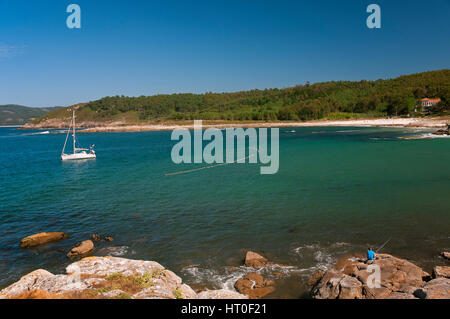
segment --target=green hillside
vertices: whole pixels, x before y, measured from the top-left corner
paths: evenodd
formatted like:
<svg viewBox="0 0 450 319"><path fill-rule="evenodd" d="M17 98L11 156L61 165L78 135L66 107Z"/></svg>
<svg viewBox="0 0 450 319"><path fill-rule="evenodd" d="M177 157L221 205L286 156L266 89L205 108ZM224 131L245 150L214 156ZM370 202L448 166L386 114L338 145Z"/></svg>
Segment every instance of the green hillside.
<svg viewBox="0 0 450 319"><path fill-rule="evenodd" d="M194 119L244 121L253 120L263 121L308 120L326 118L335 119L357 117L419 114L420 108L416 108L420 99L426 97L443 99L432 111L437 114L447 114L450 109L450 70L446 69L403 76L393 79L370 81L336 81L302 85L281 89L254 90L230 93L180 94L131 97L119 96L107 97L80 105L77 115L78 121L94 121L99 122L120 120L126 123L175 120L190 120ZM34 121L35 124L53 118L64 118L71 115L66 110L61 109L50 113Z"/></svg>
<svg viewBox="0 0 450 319"><path fill-rule="evenodd" d="M55 107L45 108L37 108L29 107L18 105L9 104L7 105L0 105L0 125L22 125L28 122L33 119L41 117L43 115L56 109Z"/></svg>

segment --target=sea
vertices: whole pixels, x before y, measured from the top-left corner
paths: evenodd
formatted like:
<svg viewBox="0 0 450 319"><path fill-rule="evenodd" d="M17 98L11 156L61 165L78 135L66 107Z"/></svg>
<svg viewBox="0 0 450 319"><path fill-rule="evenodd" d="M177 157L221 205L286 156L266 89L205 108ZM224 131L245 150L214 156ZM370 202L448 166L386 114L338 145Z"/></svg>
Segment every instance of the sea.
<svg viewBox="0 0 450 319"><path fill-rule="evenodd" d="M41 268L57 273L65 273L65 267L71 263L65 254L76 244L87 239L94 233L115 238L113 242L97 241L94 255L153 260L172 270L195 289L234 289L234 282L246 273L256 270L243 266L244 252L251 250L264 256L276 264L256 271L276 281L276 290L265 298L309 298L307 280L317 269L327 269L339 259L356 254L364 254L368 247L409 260L431 272L433 266L446 263L438 254L450 250L450 138L433 138L429 131L406 128L341 127L299 127L279 128L279 171L272 175L260 175L261 164L237 163L190 171L210 164L174 164L170 153L176 141L171 141L171 131L104 133L78 133L78 141L85 146L95 144L97 160L62 162L60 156L66 132L58 130L24 130L4 126L0 131L0 288L4 288L29 272ZM20 238L43 231L63 231L70 236L66 240L29 249L20 248ZM402 139L415 134L419 139ZM189 172L181 174L170 174L185 170Z"/></svg>

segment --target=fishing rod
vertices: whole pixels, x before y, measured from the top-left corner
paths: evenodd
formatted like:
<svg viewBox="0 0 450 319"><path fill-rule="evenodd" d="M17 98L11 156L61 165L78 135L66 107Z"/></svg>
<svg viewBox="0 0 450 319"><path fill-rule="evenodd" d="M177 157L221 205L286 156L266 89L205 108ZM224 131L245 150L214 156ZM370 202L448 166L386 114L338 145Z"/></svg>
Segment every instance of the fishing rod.
<svg viewBox="0 0 450 319"><path fill-rule="evenodd" d="M383 245L378 248L375 252L376 253L384 247L391 239L390 237Z"/></svg>

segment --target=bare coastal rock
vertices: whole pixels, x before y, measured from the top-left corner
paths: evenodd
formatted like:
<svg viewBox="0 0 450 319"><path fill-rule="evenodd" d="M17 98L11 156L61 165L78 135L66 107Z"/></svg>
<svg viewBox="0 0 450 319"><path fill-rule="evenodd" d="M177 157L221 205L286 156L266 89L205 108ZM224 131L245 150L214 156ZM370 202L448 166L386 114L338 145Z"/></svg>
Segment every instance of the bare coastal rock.
<svg viewBox="0 0 450 319"><path fill-rule="evenodd" d="M250 267L257 268L261 268L267 265L268 264L268 260L264 257L260 255L257 253L251 251L247 251L245 258L245 263L244 261L245 266Z"/></svg>
<svg viewBox="0 0 450 319"><path fill-rule="evenodd" d="M441 255L443 258L450 260L450 252L442 252Z"/></svg>
<svg viewBox="0 0 450 319"><path fill-rule="evenodd" d="M237 280L234 286L236 290L240 293L247 295L252 299L261 298L267 295L275 290L274 283L272 280L267 280L261 275L257 273L251 272L252 273L247 273L244 277Z"/></svg>
<svg viewBox="0 0 450 319"><path fill-rule="evenodd" d="M248 299L248 297L240 293L229 290L223 289L219 289L221 290L209 290L201 292L198 295L198 299Z"/></svg>
<svg viewBox="0 0 450 319"><path fill-rule="evenodd" d="M433 278L450 278L450 266L435 266L433 270Z"/></svg>
<svg viewBox="0 0 450 319"><path fill-rule="evenodd" d="M65 239L69 236L62 232L41 232L43 233L39 233L23 238L20 242L20 246L23 248L33 247L44 244L61 240Z"/></svg>
<svg viewBox="0 0 450 319"><path fill-rule="evenodd" d="M367 268L370 266L361 259L355 258L351 258L339 263L340 270L332 268L323 273L317 273L313 275L311 281L313 285L311 292L312 297L316 299L397 299L438 298L450 299L450 279L444 275L448 275L448 267L435 267L436 277L441 277L436 279L431 280L431 276L419 267L408 261L386 254L378 254L378 259L373 262L373 265L379 266L381 278L380 288L370 288L369 280L374 277L369 277L375 270Z"/></svg>
<svg viewBox="0 0 450 319"><path fill-rule="evenodd" d="M189 286L183 283L181 278L155 261L134 260L115 257L87 257L79 261L71 264L66 269L66 274L55 275L45 270L40 269L26 275L15 283L0 291L0 299L49 299L165 299L220 299L224 298L231 299L246 299L247 296L228 290L211 290L202 292L198 294Z"/></svg>
<svg viewBox="0 0 450 319"><path fill-rule="evenodd" d="M253 271L246 274L235 282L234 287L239 293L246 295L251 299L257 299L262 298L275 291L275 280L265 278L260 274L254 271ZM277 270L277 267L282 267L282 265L276 264L268 260L268 259L257 253L252 251L247 251L245 256L244 265L247 267L264 270L265 275L269 275L273 278L279 278L285 275Z"/></svg>
<svg viewBox="0 0 450 319"><path fill-rule="evenodd" d="M82 242L77 246L72 248L67 255L68 258L81 257L85 256L89 254L94 251L94 245L92 241L90 240L86 240Z"/></svg>

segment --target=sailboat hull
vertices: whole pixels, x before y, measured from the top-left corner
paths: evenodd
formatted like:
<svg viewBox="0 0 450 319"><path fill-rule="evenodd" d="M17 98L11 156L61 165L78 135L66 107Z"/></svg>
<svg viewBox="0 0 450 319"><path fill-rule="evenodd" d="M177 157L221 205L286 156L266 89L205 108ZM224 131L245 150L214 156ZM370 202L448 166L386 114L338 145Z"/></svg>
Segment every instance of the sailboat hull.
<svg viewBox="0 0 450 319"><path fill-rule="evenodd" d="M95 159L96 157L96 155L91 153L81 152L80 153L70 154L62 154L61 156L61 160L65 161L72 160L78 160L91 159Z"/></svg>
<svg viewBox="0 0 450 319"><path fill-rule="evenodd" d="M76 160L80 160L95 159L96 157L95 152L93 149L94 145L90 145L89 152L89 153L83 150L87 150L89 149L78 148L77 149L76 142L76 135L75 112L75 108L72 108L72 120L69 126L66 137L61 156L61 160L63 161ZM67 143L71 128L73 128L73 154L66 154L64 153Z"/></svg>

